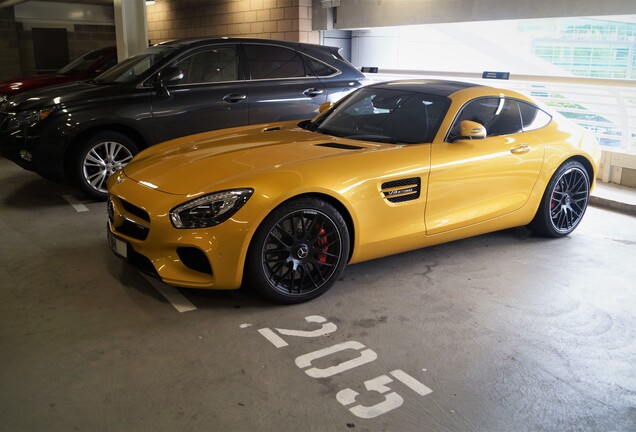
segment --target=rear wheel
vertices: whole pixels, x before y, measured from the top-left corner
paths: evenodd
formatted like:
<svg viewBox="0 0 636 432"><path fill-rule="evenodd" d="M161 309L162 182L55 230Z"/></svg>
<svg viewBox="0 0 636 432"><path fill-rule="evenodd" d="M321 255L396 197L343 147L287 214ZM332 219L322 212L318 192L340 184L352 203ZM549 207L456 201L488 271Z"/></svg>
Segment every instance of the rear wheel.
<svg viewBox="0 0 636 432"><path fill-rule="evenodd" d="M71 172L77 186L82 192L92 198L100 200L105 200L107 196L107 180L114 172L122 168L140 151L131 139L124 135L116 132L102 132L92 136L81 145L70 166Z"/></svg>
<svg viewBox="0 0 636 432"><path fill-rule="evenodd" d="M288 202L273 211L262 223L255 235L248 253L245 278L248 283L267 298L283 303L299 303L318 297L327 291L342 274L348 260L350 244L347 226L339 212L327 202L312 197Z"/></svg>
<svg viewBox="0 0 636 432"><path fill-rule="evenodd" d="M574 161L568 161L557 170L548 184L537 213L529 227L538 234L549 237L562 237L571 233L578 225L582 219L588 205L590 188L590 181L587 172L581 163Z"/></svg>

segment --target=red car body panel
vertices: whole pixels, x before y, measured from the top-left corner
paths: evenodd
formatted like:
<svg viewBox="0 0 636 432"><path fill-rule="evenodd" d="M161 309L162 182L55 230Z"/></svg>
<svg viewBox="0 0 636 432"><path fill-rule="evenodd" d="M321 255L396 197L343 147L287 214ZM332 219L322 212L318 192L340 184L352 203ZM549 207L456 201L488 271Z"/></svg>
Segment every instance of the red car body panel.
<svg viewBox="0 0 636 432"><path fill-rule="evenodd" d="M0 81L0 96L3 95L11 96L29 90L52 85L89 79L102 73L117 63L116 56L116 47L105 47L85 54L82 58L86 58L79 70L77 69L72 70L67 73L59 73L16 78L3 81ZM63 71L73 64L75 61L59 70Z"/></svg>

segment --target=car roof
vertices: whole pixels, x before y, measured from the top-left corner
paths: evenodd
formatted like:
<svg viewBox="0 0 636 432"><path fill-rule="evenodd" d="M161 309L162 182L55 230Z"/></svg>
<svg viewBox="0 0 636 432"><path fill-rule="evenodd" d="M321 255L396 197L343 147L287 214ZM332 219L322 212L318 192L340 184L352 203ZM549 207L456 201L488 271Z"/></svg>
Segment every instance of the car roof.
<svg viewBox="0 0 636 432"><path fill-rule="evenodd" d="M458 91L473 87L485 87L478 84L464 82L444 80L415 79L417 80L401 80L372 84L370 87L392 89L396 89L419 93L423 93L447 97Z"/></svg>
<svg viewBox="0 0 636 432"><path fill-rule="evenodd" d="M250 38L211 37L202 37L200 38L196 38L174 39L161 42L157 45L172 45L181 47L185 47L203 45L218 43L248 43L273 44L296 48L301 46L322 47L321 45L270 39ZM327 49L331 47L325 46L323 47Z"/></svg>

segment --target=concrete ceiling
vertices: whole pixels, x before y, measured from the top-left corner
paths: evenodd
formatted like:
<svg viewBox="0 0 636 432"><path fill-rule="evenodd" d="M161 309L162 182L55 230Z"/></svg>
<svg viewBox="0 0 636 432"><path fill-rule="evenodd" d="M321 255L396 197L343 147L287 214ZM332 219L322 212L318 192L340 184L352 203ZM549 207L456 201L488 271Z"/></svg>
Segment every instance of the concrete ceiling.
<svg viewBox="0 0 636 432"><path fill-rule="evenodd" d="M113 0L37 0L38 2L57 3L64 3L79 4L92 5L109 6L113 5ZM30 3L33 1L25 0L0 0L0 8L8 7L24 3Z"/></svg>

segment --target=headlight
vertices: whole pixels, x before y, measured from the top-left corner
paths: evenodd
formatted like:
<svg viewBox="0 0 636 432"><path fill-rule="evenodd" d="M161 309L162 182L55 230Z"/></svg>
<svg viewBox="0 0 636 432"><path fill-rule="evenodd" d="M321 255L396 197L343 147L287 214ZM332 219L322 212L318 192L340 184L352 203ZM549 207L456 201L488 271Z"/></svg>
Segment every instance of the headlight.
<svg viewBox="0 0 636 432"><path fill-rule="evenodd" d="M190 201L171 210L170 215L173 226L180 229L197 228L204 228L217 225L225 221L235 214L247 201L253 193L254 189L236 189L206 195Z"/></svg>
<svg viewBox="0 0 636 432"><path fill-rule="evenodd" d="M49 117L54 110L53 108L48 108L46 109L29 110L16 113L12 120L20 125L20 126L25 125L34 124Z"/></svg>

